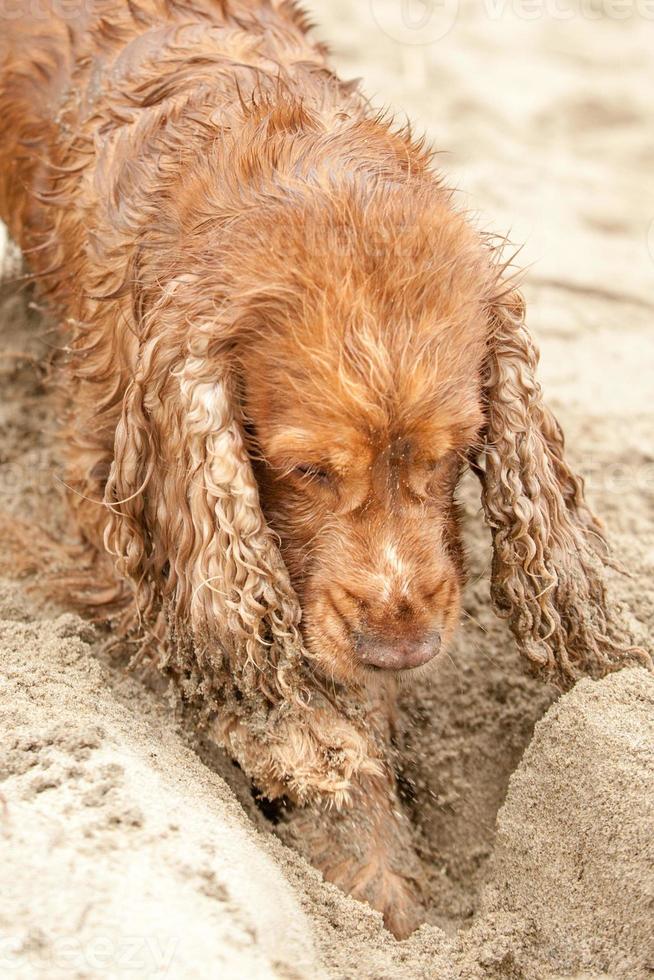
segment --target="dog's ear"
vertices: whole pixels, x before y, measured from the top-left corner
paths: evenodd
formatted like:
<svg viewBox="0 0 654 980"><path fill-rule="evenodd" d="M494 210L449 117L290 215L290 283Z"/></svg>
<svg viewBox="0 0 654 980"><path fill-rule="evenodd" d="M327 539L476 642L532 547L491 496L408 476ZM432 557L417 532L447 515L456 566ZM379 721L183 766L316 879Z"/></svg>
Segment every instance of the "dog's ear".
<svg viewBox="0 0 654 980"><path fill-rule="evenodd" d="M174 628L192 638L193 657L203 650L215 678L229 676L243 694L269 681L277 685L276 699L286 695L302 651L298 630L300 607L278 549L264 517L233 394L228 338L215 318L192 328L165 296L141 328L139 358L124 397L121 416L115 431L114 457L105 491L105 504L109 513L105 536L106 549L115 556L119 572L131 581L145 619L164 605Z"/></svg>
<svg viewBox="0 0 654 980"><path fill-rule="evenodd" d="M104 502L109 512L104 534L105 549L114 557L119 574L130 582L135 593L139 614L147 620L152 619L156 613L157 595L153 586L156 575L155 567L157 559L154 541L146 514L146 492L153 475L156 452L154 444L155 432L143 404L144 390L139 380L132 380L123 397L121 416L116 427L114 439L114 454L104 492Z"/></svg>
<svg viewBox="0 0 654 980"><path fill-rule="evenodd" d="M226 628L225 644L242 650L241 665L249 664L261 673L270 663L277 664L290 647L299 648L299 604L280 553L262 512L257 484L249 456L234 390L234 376L228 352L211 328L205 334L198 330L185 359L176 372L182 412L180 445L188 456L179 495L188 511L185 533L195 535L195 544L184 567L192 620L207 624L223 623ZM261 677L252 680L259 684Z"/></svg>
<svg viewBox="0 0 654 980"><path fill-rule="evenodd" d="M605 566L611 564L608 548L598 522L585 503L583 482L566 463L562 430L544 401L536 376L538 353L525 323L525 305L521 294L514 291L493 304L486 379L487 420L484 459L480 471L483 507L494 538L491 593L495 611L508 621L520 647L533 666L565 688L584 672L597 677L631 662L652 665L649 656L633 644L606 596Z"/></svg>

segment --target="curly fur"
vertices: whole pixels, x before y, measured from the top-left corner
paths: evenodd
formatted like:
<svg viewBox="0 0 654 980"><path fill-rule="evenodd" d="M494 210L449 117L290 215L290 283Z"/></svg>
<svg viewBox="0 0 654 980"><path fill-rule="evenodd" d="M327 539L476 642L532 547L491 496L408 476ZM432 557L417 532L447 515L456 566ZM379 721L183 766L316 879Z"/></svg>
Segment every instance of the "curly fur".
<svg viewBox="0 0 654 980"><path fill-rule="evenodd" d="M599 677L628 663L651 665L648 654L634 645L608 598L603 568L612 561L600 525L585 503L582 481L565 462L563 433L544 401L536 376L538 353L524 322L524 302L516 293L496 308L494 332L489 359L488 408L482 498L486 517L493 534L492 598L496 612L507 620L524 654L535 668L566 688L584 673Z"/></svg>
<svg viewBox="0 0 654 980"><path fill-rule="evenodd" d="M530 663L563 683L649 658L630 644L605 593L606 546L584 501L582 484L563 460L563 440L535 381L536 357L517 294L511 295L497 250L457 212L421 141L372 111L356 87L331 73L322 47L309 41L305 16L287 0L96 0L92 8L67 20L47 8L7 24L10 44L0 71L0 214L22 249L38 288L61 318L63 343L59 366L71 503L87 559L75 588L85 606L120 623L125 634L152 636L141 651L169 673L183 697L267 796L287 795L297 803L350 804L364 845L343 864L325 858L324 840L314 846L314 860L333 878L382 909L399 935L408 929L411 885L400 872L403 832L386 753L393 684L365 665L361 651L370 648L379 665L447 644L459 620L463 565L454 492L465 459L480 461L485 513L494 535L493 598Z"/></svg>

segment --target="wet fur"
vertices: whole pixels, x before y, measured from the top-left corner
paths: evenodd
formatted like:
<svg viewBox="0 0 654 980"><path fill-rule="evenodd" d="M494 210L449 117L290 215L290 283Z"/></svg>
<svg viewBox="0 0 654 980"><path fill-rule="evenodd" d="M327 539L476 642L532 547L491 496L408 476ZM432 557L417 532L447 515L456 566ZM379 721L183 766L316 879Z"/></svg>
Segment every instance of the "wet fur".
<svg viewBox="0 0 654 980"><path fill-rule="evenodd" d="M350 802L350 827L361 845L337 863L302 815L310 856L334 881L380 908L398 935L415 925L415 882L386 755L394 685L361 669L351 637L371 628L391 636L434 627L446 643L458 622L463 573L453 493L461 467L471 462L481 477L483 507L494 539L493 600L531 665L566 686L586 671L596 676L647 656L634 648L606 598L603 573L609 550L584 501L582 484L565 463L562 436L535 380L536 352L524 322L523 301L506 280L497 250L458 213L421 143L372 112L356 86L338 79L306 32L305 16L290 2L103 0L68 22L42 13L30 22L8 21L9 47L0 72L0 210L42 293L61 319L64 350L59 365L70 500L84 548L85 569L68 591L128 634L155 638L144 646L264 793L318 806ZM321 465L328 445L328 482L302 481L298 463ZM288 437L303 428L301 447Z"/></svg>

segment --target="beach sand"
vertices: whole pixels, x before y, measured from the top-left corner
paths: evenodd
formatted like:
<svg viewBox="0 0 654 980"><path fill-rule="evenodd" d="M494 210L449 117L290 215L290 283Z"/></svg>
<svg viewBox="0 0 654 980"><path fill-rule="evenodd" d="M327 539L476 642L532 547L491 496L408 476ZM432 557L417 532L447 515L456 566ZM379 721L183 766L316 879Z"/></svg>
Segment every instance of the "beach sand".
<svg viewBox="0 0 654 980"><path fill-rule="evenodd" d="M38 579L16 580L0 557L0 777L0 975L24 978L351 978L640 978L654 971L654 678L635 668L598 682L582 681L565 697L526 674L508 631L489 609L487 580L490 548L473 479L462 488L470 572L463 627L451 655L428 681L405 693L399 751L402 791L430 888L429 922L402 944L384 932L379 915L339 894L287 846L291 829L258 810L244 776L222 753L199 741L166 700L101 653L102 638L93 628L39 596ZM654 357L654 193L652 21L637 10L620 20L596 2L574 8L544 3L538 17L526 17L520 4L441 2L438 19L420 22L421 3L331 1L313 11L343 76L362 76L373 102L405 112L441 151L439 164L481 226L526 244L520 255L531 326L542 348L542 384L566 431L570 458L587 479L588 491L630 576L615 576L614 591L648 645L654 612L654 463L651 398ZM27 296L7 286L0 304L0 510L36 525L65 523L58 473L57 422L42 365L53 335Z"/></svg>

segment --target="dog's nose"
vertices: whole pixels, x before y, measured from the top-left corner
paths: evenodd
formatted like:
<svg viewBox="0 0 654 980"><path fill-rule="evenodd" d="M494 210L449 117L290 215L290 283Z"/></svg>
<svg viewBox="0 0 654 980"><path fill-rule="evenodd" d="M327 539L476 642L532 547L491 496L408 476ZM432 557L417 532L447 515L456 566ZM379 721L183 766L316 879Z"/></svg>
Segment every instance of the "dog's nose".
<svg viewBox="0 0 654 980"><path fill-rule="evenodd" d="M395 671L411 669L427 663L437 654L440 648L441 640L439 632L431 631L418 637L412 638L398 638L392 639L373 632L359 633L356 637L355 647L357 654L363 664L381 669Z"/></svg>

